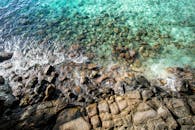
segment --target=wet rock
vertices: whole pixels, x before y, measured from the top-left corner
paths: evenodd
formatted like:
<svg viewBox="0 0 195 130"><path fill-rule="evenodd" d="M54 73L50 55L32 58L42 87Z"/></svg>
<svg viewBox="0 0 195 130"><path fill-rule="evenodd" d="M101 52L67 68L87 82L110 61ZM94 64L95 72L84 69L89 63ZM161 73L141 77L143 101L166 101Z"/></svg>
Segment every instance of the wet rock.
<svg viewBox="0 0 195 130"><path fill-rule="evenodd" d="M10 107L16 100L14 96L12 95L12 91L9 85L7 84L3 84L5 85L0 85L0 99L1 105L2 103L4 107Z"/></svg>
<svg viewBox="0 0 195 130"><path fill-rule="evenodd" d="M13 53L4 52L0 52L0 62L1 62L11 59L13 55Z"/></svg>
<svg viewBox="0 0 195 130"><path fill-rule="evenodd" d="M38 82L38 77L32 77L27 80L29 81L27 81L25 86L28 88L34 88L35 86Z"/></svg>
<svg viewBox="0 0 195 130"><path fill-rule="evenodd" d="M54 101L49 101L40 103L30 106L27 107L23 113L22 118L20 118L20 122L19 122L18 126L24 126L21 128L26 129L30 128L29 127L33 129L38 128L42 129L41 128L43 127L46 128L51 129L53 123L47 123L45 122L50 122L51 120L55 120L55 118L54 118L57 114L58 113L66 106L65 102L58 100ZM62 106L64 107L61 107Z"/></svg>
<svg viewBox="0 0 195 130"><path fill-rule="evenodd" d="M71 100L75 100L79 97L78 96L71 92L69 92L68 95Z"/></svg>
<svg viewBox="0 0 195 130"><path fill-rule="evenodd" d="M91 127L88 122L87 122L81 117L79 118L78 118L69 122L65 123L60 126L59 125L59 130L80 130L78 129L85 130L90 130L91 128Z"/></svg>
<svg viewBox="0 0 195 130"><path fill-rule="evenodd" d="M175 81L175 84L174 84L177 91L180 92L188 92L189 88L189 85L187 81L181 79L177 79L179 80Z"/></svg>
<svg viewBox="0 0 195 130"><path fill-rule="evenodd" d="M3 76L0 76L0 85L3 85L5 82L5 78L4 80Z"/></svg>
<svg viewBox="0 0 195 130"><path fill-rule="evenodd" d="M50 75L55 69L53 66L49 65L45 67L44 74L46 75Z"/></svg>
<svg viewBox="0 0 195 130"><path fill-rule="evenodd" d="M155 117L157 115L156 111L155 111L151 109L152 110L149 110L141 112L136 112L133 116L133 122L136 124L140 124L145 122L150 119Z"/></svg>
<svg viewBox="0 0 195 130"><path fill-rule="evenodd" d="M52 84L48 85L48 86L45 91L45 93L44 102L46 100L50 100L55 93L56 88L55 87L53 84Z"/></svg>
<svg viewBox="0 0 195 130"><path fill-rule="evenodd" d="M139 85L142 85L139 87L149 87L150 85L149 81L143 76L138 76L136 77L136 81L137 81Z"/></svg>

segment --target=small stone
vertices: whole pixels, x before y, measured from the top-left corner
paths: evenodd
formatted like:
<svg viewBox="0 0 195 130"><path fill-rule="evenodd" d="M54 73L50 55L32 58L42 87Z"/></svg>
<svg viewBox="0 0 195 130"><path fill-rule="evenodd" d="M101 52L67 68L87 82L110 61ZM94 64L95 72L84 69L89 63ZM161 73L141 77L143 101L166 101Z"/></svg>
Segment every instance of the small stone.
<svg viewBox="0 0 195 130"><path fill-rule="evenodd" d="M100 122L98 115L91 117L91 123L93 126L93 128L96 128L100 126L101 125Z"/></svg>
<svg viewBox="0 0 195 130"><path fill-rule="evenodd" d="M167 103L168 108L173 112L173 115L174 113L177 117L181 117L179 118L189 116L190 114L189 106L185 103L183 99L179 99L173 98L168 102Z"/></svg>
<svg viewBox="0 0 195 130"><path fill-rule="evenodd" d="M87 122L81 117L76 119L63 124L59 127L59 130L90 130L91 128L88 122Z"/></svg>
<svg viewBox="0 0 195 130"><path fill-rule="evenodd" d="M111 120L112 116L110 113L106 112L107 113L101 113L100 115L101 121Z"/></svg>
<svg viewBox="0 0 195 130"><path fill-rule="evenodd" d="M11 59L13 55L13 53L4 52L0 52L0 62L1 62Z"/></svg>
<svg viewBox="0 0 195 130"><path fill-rule="evenodd" d="M135 57L136 53L135 50L131 50L129 51L130 57Z"/></svg>
<svg viewBox="0 0 195 130"><path fill-rule="evenodd" d="M50 85L46 88L45 92L45 96L44 100L48 100L54 95L55 91L56 90L54 85Z"/></svg>
<svg viewBox="0 0 195 130"><path fill-rule="evenodd" d="M114 120L113 118L114 125L118 127L123 125L124 124L122 119L120 118L115 118Z"/></svg>
<svg viewBox="0 0 195 130"><path fill-rule="evenodd" d="M71 92L69 93L68 94L69 98L73 100L75 100L79 97L78 96Z"/></svg>
<svg viewBox="0 0 195 130"><path fill-rule="evenodd" d="M110 109L111 113L115 115L119 113L119 109L116 103L112 103L111 105L110 103Z"/></svg>
<svg viewBox="0 0 195 130"><path fill-rule="evenodd" d="M104 80L110 77L106 74L103 74L103 75L96 79L96 83L98 84L102 82Z"/></svg>
<svg viewBox="0 0 195 130"><path fill-rule="evenodd" d="M4 80L3 76L0 76L0 85L3 85L5 82L5 78Z"/></svg>
<svg viewBox="0 0 195 130"><path fill-rule="evenodd" d="M117 102L117 103L120 111L124 110L127 106L127 104L126 100L124 100Z"/></svg>
<svg viewBox="0 0 195 130"><path fill-rule="evenodd" d="M104 113L109 112L109 108L108 103L104 100L105 101L101 101L98 105L98 109L100 113Z"/></svg>
<svg viewBox="0 0 195 130"><path fill-rule="evenodd" d="M73 92L75 95L79 95L81 92L82 91L80 86L77 86L73 88Z"/></svg>
<svg viewBox="0 0 195 130"><path fill-rule="evenodd" d="M142 93L142 97L144 101L147 101L149 98L150 100L153 95L153 92L150 90L143 90Z"/></svg>
<svg viewBox="0 0 195 130"><path fill-rule="evenodd" d="M87 67L89 70L93 70L98 68L99 67L95 64L91 64L93 63L89 64L88 63Z"/></svg>
<svg viewBox="0 0 195 130"><path fill-rule="evenodd" d="M144 103L140 103L137 108L137 111L144 111L152 109L151 108L149 105L143 102Z"/></svg>
<svg viewBox="0 0 195 130"><path fill-rule="evenodd" d="M128 95L127 95L129 99L141 99L141 96L139 91L132 91L128 92Z"/></svg>
<svg viewBox="0 0 195 130"><path fill-rule="evenodd" d="M114 32L117 33L119 33L119 28L114 28Z"/></svg>
<svg viewBox="0 0 195 130"><path fill-rule="evenodd" d="M133 121L135 124L139 124L143 123L148 120L155 117L157 115L156 111L152 110L147 110L149 111L137 112L133 115Z"/></svg>
<svg viewBox="0 0 195 130"><path fill-rule="evenodd" d="M103 121L102 123L102 127L105 129L112 129L110 128L114 127L114 125L113 121L109 120L110 121Z"/></svg>
<svg viewBox="0 0 195 130"><path fill-rule="evenodd" d="M25 86L28 88L34 88L35 86L38 82L38 77L32 77L27 80L29 81L27 81Z"/></svg>
<svg viewBox="0 0 195 130"><path fill-rule="evenodd" d="M182 125L181 128L181 130L195 130L195 126L193 125Z"/></svg>
<svg viewBox="0 0 195 130"><path fill-rule="evenodd" d="M194 123L191 117L183 117L185 118L181 118L176 121L181 125L194 125Z"/></svg>
<svg viewBox="0 0 195 130"><path fill-rule="evenodd" d="M168 109L162 106L160 107L159 107L157 111L158 115L166 119L170 113L169 113Z"/></svg>
<svg viewBox="0 0 195 130"><path fill-rule="evenodd" d="M86 107L87 112L89 117L95 116L97 113L97 104L95 102L94 104L90 104L90 105Z"/></svg>
<svg viewBox="0 0 195 130"><path fill-rule="evenodd" d="M53 66L49 65L45 68L44 73L46 75L50 75L55 69Z"/></svg>

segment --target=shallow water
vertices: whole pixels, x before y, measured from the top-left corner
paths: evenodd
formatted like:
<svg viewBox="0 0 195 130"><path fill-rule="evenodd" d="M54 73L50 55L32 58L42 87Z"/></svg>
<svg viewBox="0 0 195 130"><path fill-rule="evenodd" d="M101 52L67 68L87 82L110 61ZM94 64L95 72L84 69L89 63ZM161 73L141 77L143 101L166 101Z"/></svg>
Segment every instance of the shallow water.
<svg viewBox="0 0 195 130"><path fill-rule="evenodd" d="M178 1L174 0L124 0L120 1L116 0L49 0L45 1L41 0L0 0L0 50L10 51L14 51L14 57L12 60L15 70L25 69L30 66L37 64L45 64L49 62L48 57L49 54L54 54L56 58L55 64L59 63L67 59L63 52L60 52L61 48L68 48L69 45L76 43L85 46L86 51L95 53L98 57L94 62L109 64L110 63L119 62L112 58L111 53L113 45L121 46L124 45L130 48L138 51L142 43L147 43L147 47L145 47L144 53L148 53L147 56L139 56L138 59L142 62L142 67L149 76L163 76L164 72L164 68L176 66L182 67L189 66L195 68L195 4L194 0L182 0ZM155 45L159 48L154 49ZM3 72L1 64L0 68Z"/></svg>

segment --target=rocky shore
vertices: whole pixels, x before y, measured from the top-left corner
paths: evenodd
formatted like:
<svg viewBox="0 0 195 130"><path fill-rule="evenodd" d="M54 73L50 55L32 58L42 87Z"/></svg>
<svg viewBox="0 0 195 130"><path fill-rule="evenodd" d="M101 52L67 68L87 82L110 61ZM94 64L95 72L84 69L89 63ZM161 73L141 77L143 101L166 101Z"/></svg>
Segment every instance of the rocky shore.
<svg viewBox="0 0 195 130"><path fill-rule="evenodd" d="M185 68L167 68L167 72L175 76L174 82L169 83L169 80L159 79L152 81L147 80L141 73L134 71L130 68L115 64L111 66L107 67L92 63L88 59L84 62L76 62L76 60L71 60L55 65L36 65L19 74L15 72L10 73L8 77L0 76L0 129L5 130L82 130L88 130L92 129L97 130L111 129L118 130L160 130L171 129L191 130L195 129L195 94L195 74L193 69ZM119 50L120 53L115 53L125 59L130 59L134 63L136 52L132 50ZM72 51L67 55L72 59L77 55L78 47L74 46ZM12 55L8 54L6 60L10 59Z"/></svg>

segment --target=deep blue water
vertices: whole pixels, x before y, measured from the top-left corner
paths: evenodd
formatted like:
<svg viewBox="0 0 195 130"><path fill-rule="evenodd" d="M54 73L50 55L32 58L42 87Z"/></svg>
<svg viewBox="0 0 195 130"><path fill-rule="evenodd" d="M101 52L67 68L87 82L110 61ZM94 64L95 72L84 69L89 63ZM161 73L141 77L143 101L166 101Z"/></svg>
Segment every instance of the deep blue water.
<svg viewBox="0 0 195 130"><path fill-rule="evenodd" d="M125 45L132 49L139 49L143 42L149 44L144 53L149 53L149 56L144 57L140 56L140 60L147 66L149 66L153 69L171 66L188 66L195 67L195 1L193 0L111 0L35 0L0 0L0 50L6 50L5 43L10 44L9 49L13 47L14 48L16 43L21 46L32 45L29 43L38 43L49 44L56 43L68 45L75 43L77 43L86 47L88 51L96 53L98 57L104 57L107 62L111 54L111 49L113 45ZM160 45L160 49L153 51L150 50L156 45ZM86 46L93 43L93 46L89 47Z"/></svg>

